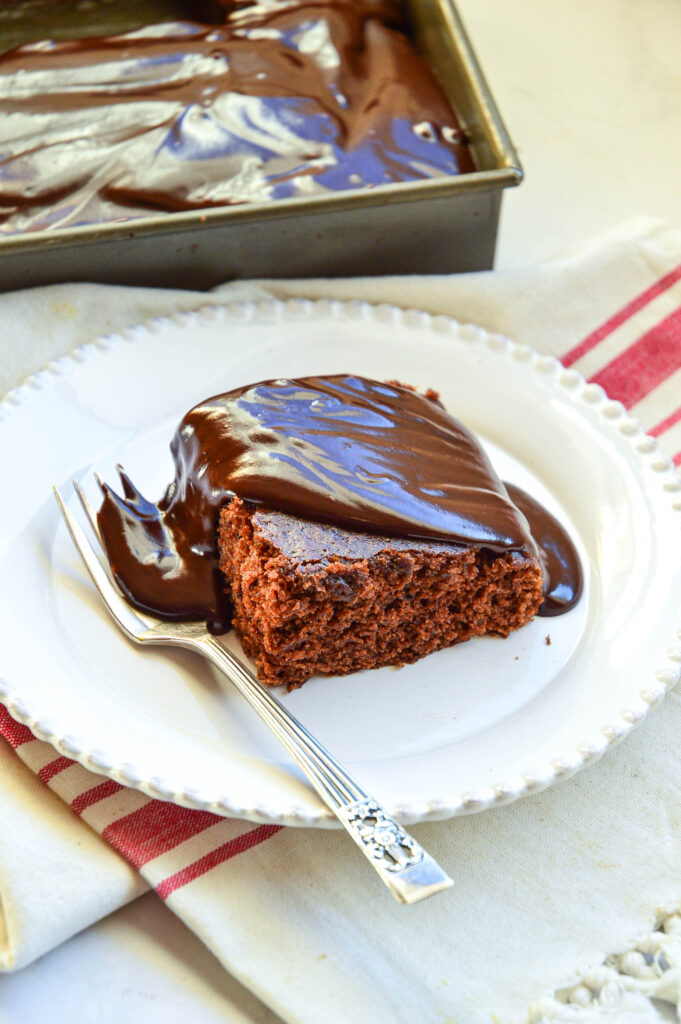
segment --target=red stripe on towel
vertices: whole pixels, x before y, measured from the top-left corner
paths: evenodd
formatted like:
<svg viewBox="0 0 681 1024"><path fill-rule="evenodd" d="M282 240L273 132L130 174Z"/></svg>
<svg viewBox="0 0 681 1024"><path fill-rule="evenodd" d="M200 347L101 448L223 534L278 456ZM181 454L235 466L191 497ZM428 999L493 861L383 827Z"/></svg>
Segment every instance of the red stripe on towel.
<svg viewBox="0 0 681 1024"><path fill-rule="evenodd" d="M654 427L647 431L651 436L658 437L669 429L681 420L681 406L674 412L673 412Z"/></svg>
<svg viewBox="0 0 681 1024"><path fill-rule="evenodd" d="M283 826L277 825L261 825L261 826L223 844L180 871L162 881L155 888L158 895L165 901L174 892L185 885L195 880L225 861L246 851L266 840L281 830Z"/></svg>
<svg viewBox="0 0 681 1024"><path fill-rule="evenodd" d="M576 346L565 354L561 360L565 366L570 366L590 351L622 324L642 308L681 279L681 265L679 265L623 307Z"/></svg>
<svg viewBox="0 0 681 1024"><path fill-rule="evenodd" d="M20 723L13 719L4 705L0 705L0 733L14 750L23 744L33 741L35 737L27 726Z"/></svg>
<svg viewBox="0 0 681 1024"><path fill-rule="evenodd" d="M58 757L45 765L38 771L37 776L46 784L55 776L66 769L72 766L75 762L67 757Z"/></svg>
<svg viewBox="0 0 681 1024"><path fill-rule="evenodd" d="M76 813L80 815L89 807L122 790L124 787L113 780L109 779L83 792L72 801L70 806Z"/></svg>
<svg viewBox="0 0 681 1024"><path fill-rule="evenodd" d="M660 384L681 365L681 307L671 314L647 332L626 350L590 379L603 387L610 397L621 401L628 409L640 401Z"/></svg>
<svg viewBox="0 0 681 1024"><path fill-rule="evenodd" d="M109 842L138 869L150 861L174 848L184 841L225 819L210 812L190 809L156 800L151 800L147 804L109 824L102 832L102 837Z"/></svg>

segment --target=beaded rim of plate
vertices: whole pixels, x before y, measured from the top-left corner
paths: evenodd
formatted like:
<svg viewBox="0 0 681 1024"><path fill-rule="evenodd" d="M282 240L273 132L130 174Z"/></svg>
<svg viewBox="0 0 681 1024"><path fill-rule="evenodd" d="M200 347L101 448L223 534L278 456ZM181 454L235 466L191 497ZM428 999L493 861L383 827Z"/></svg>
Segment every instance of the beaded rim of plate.
<svg viewBox="0 0 681 1024"><path fill-rule="evenodd" d="M95 356L177 325L185 327L201 321L274 322L280 319L304 319L316 315L357 321L375 318L378 322L431 331L443 337L454 337L466 343L484 345L504 357L521 362L600 415L604 424L628 442L635 453L659 481L661 494L668 499L681 524L681 479L672 462L621 403L610 399L600 385L588 383L578 371L563 366L558 359L478 326L416 309L357 301L291 299L283 301L274 299L207 305L198 309L155 318L113 334L105 334L48 363L0 400L0 423L57 379L68 375L73 367ZM571 776L625 738L665 696L681 677L681 628L677 628L665 659L629 706L580 744L523 775L479 790L462 794L454 801L438 800L389 808L391 814L405 823L445 819L513 802L525 794L538 792ZM191 788L180 790L143 768L128 763L119 765L106 751L89 749L79 738L58 730L53 723L41 719L9 681L0 676L0 699L14 719L27 726L36 737L49 743L60 753L92 771L156 798L193 808L258 822L300 826L334 827L336 821L320 802L318 815L311 814L307 808L294 806L284 812L263 806L241 807L232 797Z"/></svg>

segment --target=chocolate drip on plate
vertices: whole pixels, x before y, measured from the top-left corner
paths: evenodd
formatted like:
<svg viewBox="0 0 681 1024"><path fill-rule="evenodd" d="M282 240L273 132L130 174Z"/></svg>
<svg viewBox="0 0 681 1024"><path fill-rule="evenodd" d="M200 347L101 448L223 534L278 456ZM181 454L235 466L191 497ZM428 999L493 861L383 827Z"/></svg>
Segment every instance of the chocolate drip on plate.
<svg viewBox="0 0 681 1024"><path fill-rule="evenodd" d="M527 519L533 537L537 545L542 568L544 599L537 614L542 617L553 617L567 612L577 604L583 591L583 573L580 560L575 547L563 526L542 505L520 488L506 482L506 488L512 501Z"/></svg>

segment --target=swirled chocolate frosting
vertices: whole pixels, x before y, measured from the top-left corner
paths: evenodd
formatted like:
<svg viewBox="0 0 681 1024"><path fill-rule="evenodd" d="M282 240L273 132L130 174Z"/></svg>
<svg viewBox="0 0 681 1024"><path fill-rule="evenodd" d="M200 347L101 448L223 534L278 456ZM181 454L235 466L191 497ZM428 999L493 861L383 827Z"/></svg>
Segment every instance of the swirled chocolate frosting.
<svg viewBox="0 0 681 1024"><path fill-rule="evenodd" d="M267 381L210 398L187 412L170 443L176 476L157 505L146 500L122 471L123 497L106 485L98 520L109 560L119 584L137 606L170 618L205 617L217 629L225 629L229 618L217 561L216 526L220 507L236 495L251 505L378 536L395 536L481 547L495 552L520 551L534 556L537 550L525 517L512 502L475 437L437 402L402 386L342 375Z"/></svg>
<svg viewBox="0 0 681 1024"><path fill-rule="evenodd" d="M27 44L0 56L0 234L134 218L161 210L176 211L307 196L470 171L474 167L460 125L433 74L410 44L398 5L388 0L266 0L225 12L223 24L181 22L160 24L117 36Z"/></svg>

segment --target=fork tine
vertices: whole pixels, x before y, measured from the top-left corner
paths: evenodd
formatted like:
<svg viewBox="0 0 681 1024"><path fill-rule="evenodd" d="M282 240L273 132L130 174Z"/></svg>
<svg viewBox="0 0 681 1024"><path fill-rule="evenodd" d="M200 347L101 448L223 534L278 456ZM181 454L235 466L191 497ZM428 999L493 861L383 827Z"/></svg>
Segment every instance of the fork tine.
<svg viewBox="0 0 681 1024"><path fill-rule="evenodd" d="M89 500L81 488L77 481L73 480L73 485L85 513L91 526L93 531L101 544L101 537L96 514Z"/></svg>
<svg viewBox="0 0 681 1024"><path fill-rule="evenodd" d="M135 639L148 628L134 613L128 604L120 595L109 579L96 554L76 519L67 508L57 488L52 487L63 518L76 548L98 591L110 613L124 633L131 639Z"/></svg>

